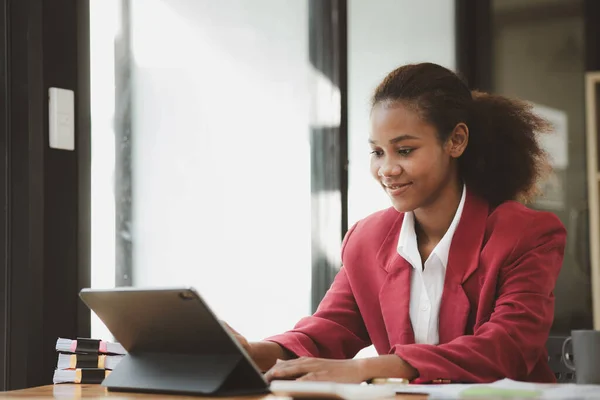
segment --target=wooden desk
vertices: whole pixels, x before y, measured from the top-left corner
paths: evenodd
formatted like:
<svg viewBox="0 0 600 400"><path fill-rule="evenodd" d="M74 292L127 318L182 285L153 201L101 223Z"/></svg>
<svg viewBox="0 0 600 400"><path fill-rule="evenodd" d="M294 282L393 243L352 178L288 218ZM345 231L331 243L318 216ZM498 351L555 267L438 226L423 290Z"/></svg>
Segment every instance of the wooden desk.
<svg viewBox="0 0 600 400"><path fill-rule="evenodd" d="M164 398L171 399L182 399L228 400L225 398L211 398L195 396L141 394L135 393L113 392L109 392L103 387L99 385L88 385L62 384L60 385L51 385L21 390L6 392L0 392L0 398L5 399L43 398L66 399L74 399L83 398L87 399L100 398L108 398L116 400ZM290 398L271 395L253 396L238 397L237 399L250 400L282 400ZM402 396L396 396L393 400L423 400L427 398L426 396L414 395L404 395Z"/></svg>

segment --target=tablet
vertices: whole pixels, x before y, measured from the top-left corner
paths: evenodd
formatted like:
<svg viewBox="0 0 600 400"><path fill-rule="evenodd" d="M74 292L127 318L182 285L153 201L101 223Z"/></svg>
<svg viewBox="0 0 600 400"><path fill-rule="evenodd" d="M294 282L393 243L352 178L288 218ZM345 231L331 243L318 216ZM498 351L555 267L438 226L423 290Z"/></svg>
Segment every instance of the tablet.
<svg viewBox="0 0 600 400"><path fill-rule="evenodd" d="M269 392L268 385L262 374L244 349L222 324L194 288L174 288L150 289L122 287L110 289L82 289L79 297L104 323L119 343L129 352L102 384L110 390L209 395L243 395Z"/></svg>

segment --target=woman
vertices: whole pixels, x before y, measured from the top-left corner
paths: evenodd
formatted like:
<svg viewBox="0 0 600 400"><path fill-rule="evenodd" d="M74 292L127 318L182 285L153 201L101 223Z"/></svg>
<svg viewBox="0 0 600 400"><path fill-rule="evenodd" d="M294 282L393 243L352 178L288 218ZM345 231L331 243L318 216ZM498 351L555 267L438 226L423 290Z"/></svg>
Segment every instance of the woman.
<svg viewBox="0 0 600 400"><path fill-rule="evenodd" d="M532 113L528 104L470 90L453 72L432 63L402 66L390 73L376 89L372 101L370 144L372 174L392 200L393 207L376 213L356 223L348 232L341 247L343 265L315 314L300 321L292 331L251 344L235 331L236 336L269 379L291 379L359 382L378 377L399 377L420 382L488 382L507 377L523 381L550 382L556 380L548 365L545 345L553 319L554 302L553 289L562 264L566 235L563 225L554 214L530 210L516 200L529 201L535 193L535 183L546 169L544 154L535 136L550 129L547 122ZM366 359L351 359L359 350L373 343L380 356Z"/></svg>

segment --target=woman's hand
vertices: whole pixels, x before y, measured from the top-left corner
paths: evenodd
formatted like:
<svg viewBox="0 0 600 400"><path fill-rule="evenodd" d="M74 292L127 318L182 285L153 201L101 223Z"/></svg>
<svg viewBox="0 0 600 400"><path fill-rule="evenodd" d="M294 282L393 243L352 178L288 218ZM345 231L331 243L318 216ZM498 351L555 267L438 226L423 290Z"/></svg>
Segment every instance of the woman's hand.
<svg viewBox="0 0 600 400"><path fill-rule="evenodd" d="M261 372L269 370L275 363L277 359L287 360L296 356L276 343L266 341L250 342L243 336L225 322L221 320L221 322L225 327L244 349L253 360Z"/></svg>
<svg viewBox="0 0 600 400"><path fill-rule="evenodd" d="M346 360L335 360L304 357L287 361L278 360L272 368L266 373L265 378L269 381L275 380L294 379L312 381L329 381L343 383L358 383L375 378L395 377L413 380L419 376L418 371L405 361L396 355L383 355L376 357Z"/></svg>
<svg viewBox="0 0 600 400"><path fill-rule="evenodd" d="M362 364L362 360L358 359L350 360L334 360L318 358L303 357L301 358L286 361L278 360L272 368L266 373L265 377L268 381L277 380L294 379L310 381L327 381L345 383L359 383L367 379L363 371Z"/></svg>
<svg viewBox="0 0 600 400"><path fill-rule="evenodd" d="M232 335L244 349L249 355L252 358L254 358L252 345L249 343L247 339L234 329L225 322L221 320L221 322Z"/></svg>

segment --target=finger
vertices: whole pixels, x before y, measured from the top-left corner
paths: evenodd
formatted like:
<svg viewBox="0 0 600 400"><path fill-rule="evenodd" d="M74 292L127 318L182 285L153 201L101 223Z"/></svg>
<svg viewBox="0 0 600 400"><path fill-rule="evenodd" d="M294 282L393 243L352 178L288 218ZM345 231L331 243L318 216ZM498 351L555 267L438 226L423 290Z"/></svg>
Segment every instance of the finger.
<svg viewBox="0 0 600 400"><path fill-rule="evenodd" d="M300 358L289 360L277 360L274 366L264 375L267 380L282 379L295 379L305 374L305 373L318 370L322 362L321 359L310 357L300 357Z"/></svg>
<svg viewBox="0 0 600 400"><path fill-rule="evenodd" d="M283 366L283 362L279 364L274 366L265 374L265 380L269 381L281 379L295 379L311 371L305 367L307 365L299 365Z"/></svg>
<svg viewBox="0 0 600 400"><path fill-rule="evenodd" d="M327 375L321 372L311 372L302 376L297 379L299 381L320 381L327 380Z"/></svg>
<svg viewBox="0 0 600 400"><path fill-rule="evenodd" d="M298 358L288 360L278 359L277 358L276 365L283 367L288 367L294 365L312 364L316 362L317 362L318 359L310 357L300 357Z"/></svg>

